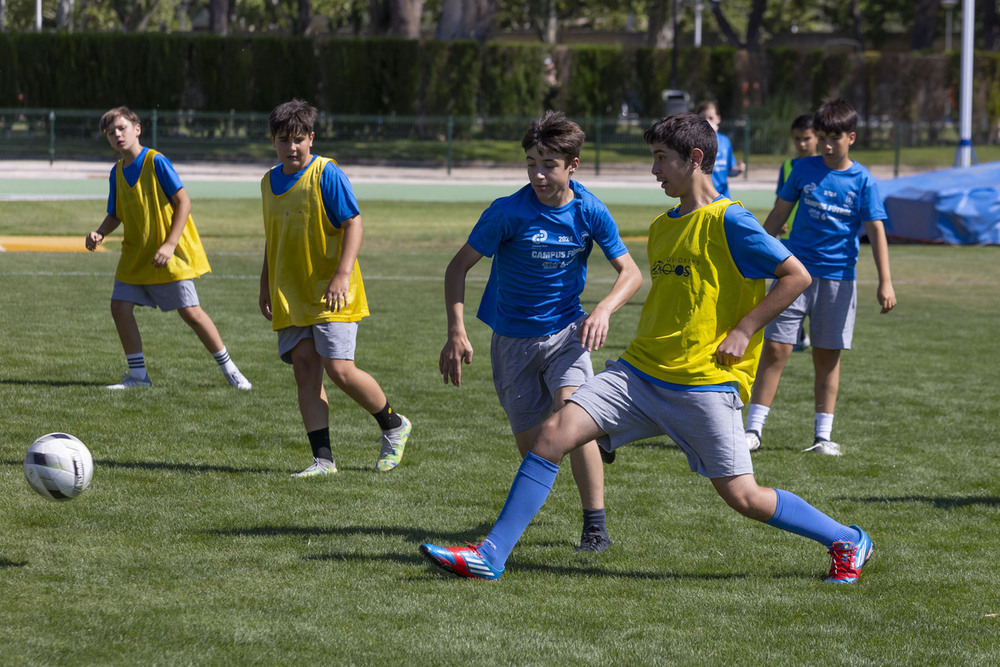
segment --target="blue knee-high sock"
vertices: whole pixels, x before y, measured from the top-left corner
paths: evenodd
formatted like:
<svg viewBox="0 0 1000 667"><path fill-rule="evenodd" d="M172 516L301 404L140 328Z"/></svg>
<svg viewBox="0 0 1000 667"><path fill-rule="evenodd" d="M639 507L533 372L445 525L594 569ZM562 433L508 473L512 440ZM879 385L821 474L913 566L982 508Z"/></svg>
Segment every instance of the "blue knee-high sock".
<svg viewBox="0 0 1000 667"><path fill-rule="evenodd" d="M835 541L845 540L855 542L861 537L855 529L839 523L815 508L793 493L776 488L777 506L773 517L766 524L818 541L829 549Z"/></svg>
<svg viewBox="0 0 1000 667"><path fill-rule="evenodd" d="M529 452L522 461L511 487L506 501L495 524L479 550L480 554L498 569L503 569L510 552L530 522L542 507L555 481L559 466Z"/></svg>

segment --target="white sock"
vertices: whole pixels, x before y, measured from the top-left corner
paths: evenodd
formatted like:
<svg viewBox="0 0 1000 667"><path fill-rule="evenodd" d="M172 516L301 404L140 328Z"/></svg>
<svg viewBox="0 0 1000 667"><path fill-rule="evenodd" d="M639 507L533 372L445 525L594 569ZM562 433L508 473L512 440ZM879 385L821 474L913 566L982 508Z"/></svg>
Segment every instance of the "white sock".
<svg viewBox="0 0 1000 667"><path fill-rule="evenodd" d="M814 413L815 433L815 438L825 441L829 441L831 437L834 414L830 413L818 413Z"/></svg>
<svg viewBox="0 0 1000 667"><path fill-rule="evenodd" d="M770 410L770 407L758 404L751 403L748 410L746 431L755 431L759 434L761 434Z"/></svg>
<svg viewBox="0 0 1000 667"><path fill-rule="evenodd" d="M130 376L137 379L141 379L147 377L147 372L144 360L144 354L142 352L135 354L126 354L126 358Z"/></svg>
<svg viewBox="0 0 1000 667"><path fill-rule="evenodd" d="M212 355L219 365L224 373L231 373L237 369L236 365L231 359L225 346L221 350L215 353L212 353Z"/></svg>

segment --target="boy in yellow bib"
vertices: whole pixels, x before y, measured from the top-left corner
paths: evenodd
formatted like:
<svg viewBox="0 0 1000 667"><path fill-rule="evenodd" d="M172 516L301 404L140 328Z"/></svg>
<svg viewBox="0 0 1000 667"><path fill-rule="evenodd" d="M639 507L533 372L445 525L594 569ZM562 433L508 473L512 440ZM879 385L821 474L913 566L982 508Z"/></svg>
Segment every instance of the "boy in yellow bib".
<svg viewBox="0 0 1000 667"><path fill-rule="evenodd" d="M690 469L708 478L725 502L742 515L821 542L834 558L827 581L852 584L871 553L871 540L859 527L841 525L790 492L758 486L743 434L741 408L749 396L762 343L762 328L811 283L807 270L740 205L718 194L711 181L716 149L716 135L707 120L686 112L658 120L644 135L653 155L652 172L667 195L681 199L679 205L652 222L647 246L652 284L640 316L637 334L622 356L585 383L544 424L521 465L499 517L483 543L461 547L420 546L423 554L437 566L463 576L491 580L499 579L513 547L547 498L563 458L576 448L595 438L601 447L610 451L625 443L666 434L686 453ZM774 288L765 295L765 279L776 278Z"/></svg>
<svg viewBox="0 0 1000 667"><path fill-rule="evenodd" d="M193 279L211 270L197 231L191 218L191 201L172 164L165 156L140 144L141 127L138 116L125 106L109 110L102 117L98 127L121 157L111 172L107 214L100 227L86 236L85 245L91 252L114 230L122 224L124 230L121 255L116 272L111 304L112 315L125 353L129 370L118 384L108 385L109 390L151 386L145 363L141 337L134 314L135 305L159 308L164 311L176 310L215 359L230 385L245 390L253 388L231 359L214 323L200 306Z"/></svg>
<svg viewBox="0 0 1000 667"><path fill-rule="evenodd" d="M266 244L260 282L259 307L278 335L279 357L293 367L300 411L313 454L314 464L293 476L310 478L337 472L332 455L329 428L329 406L323 382L324 370L336 386L373 416L382 430L376 471L390 471L400 463L411 429L410 421L392 410L377 380L354 364L358 322L370 314L357 258L363 235L363 222L350 182L333 160L311 154L317 110L299 99L276 106L269 116L270 135L280 163L269 170L261 182Z"/></svg>

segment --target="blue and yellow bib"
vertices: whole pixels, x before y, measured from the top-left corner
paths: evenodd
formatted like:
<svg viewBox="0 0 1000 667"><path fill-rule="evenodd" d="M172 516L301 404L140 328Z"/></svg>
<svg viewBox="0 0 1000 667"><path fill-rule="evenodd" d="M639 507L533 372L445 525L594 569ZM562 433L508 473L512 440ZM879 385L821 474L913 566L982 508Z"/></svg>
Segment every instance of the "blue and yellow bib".
<svg viewBox="0 0 1000 667"><path fill-rule="evenodd" d="M725 209L735 202L722 198L687 215L676 218L663 214L651 223L647 248L652 284L641 313L637 334L621 358L648 376L670 383L691 386L735 383L744 402L748 401L763 340L762 330L754 334L741 361L732 367L721 366L716 360L716 349L739 321L765 297L765 280L744 278L732 259L724 227Z"/></svg>
<svg viewBox="0 0 1000 667"><path fill-rule="evenodd" d="M280 196L272 192L268 173L261 181L264 225L267 243L267 260L272 313L272 329L277 330L290 326L306 326L326 322L354 322L370 315L359 265L356 260L351 274L347 306L338 312L329 310L323 298L330 281L336 272L342 252L343 230L335 227L328 217L323 203L320 179L325 165L332 160L317 156L293 186Z"/></svg>

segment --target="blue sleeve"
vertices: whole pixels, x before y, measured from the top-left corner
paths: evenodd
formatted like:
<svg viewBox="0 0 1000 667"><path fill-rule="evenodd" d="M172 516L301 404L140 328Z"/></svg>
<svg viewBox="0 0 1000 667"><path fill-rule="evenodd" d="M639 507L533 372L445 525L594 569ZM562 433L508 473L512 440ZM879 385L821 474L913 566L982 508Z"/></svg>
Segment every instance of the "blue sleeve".
<svg viewBox="0 0 1000 667"><path fill-rule="evenodd" d="M590 207L591 211L592 237L603 252L608 262L629 252L622 240L619 231L618 226L610 212L603 203L595 199Z"/></svg>
<svg viewBox="0 0 1000 667"><path fill-rule="evenodd" d="M156 154L153 161L155 173L158 181L167 198L171 200L178 190L185 188L172 164L168 158L161 154Z"/></svg>
<svg viewBox="0 0 1000 667"><path fill-rule="evenodd" d="M731 205L725 210L724 227L730 253L737 267L743 276L750 279L775 278L774 270L791 255L787 248L779 241L767 233L757 219L748 211L739 205Z"/></svg>
<svg viewBox="0 0 1000 667"><path fill-rule="evenodd" d="M859 211L862 223L870 221L884 221L887 217L882 198L879 191L876 181L869 173L863 186L860 211Z"/></svg>
<svg viewBox="0 0 1000 667"><path fill-rule="evenodd" d="M339 229L342 223L360 214L358 203L347 175L331 161L325 165L320 181L323 202L325 210L334 227Z"/></svg>
<svg viewBox="0 0 1000 667"><path fill-rule="evenodd" d="M117 217L116 210L116 203L117 185L116 174L117 164L111 168L109 183L110 183L109 190L109 196L107 204L107 214Z"/></svg>
<svg viewBox="0 0 1000 667"><path fill-rule="evenodd" d="M470 234L467 243L477 252L485 257L493 258L501 244L508 236L507 216L504 211L503 200L495 200L482 214Z"/></svg>

